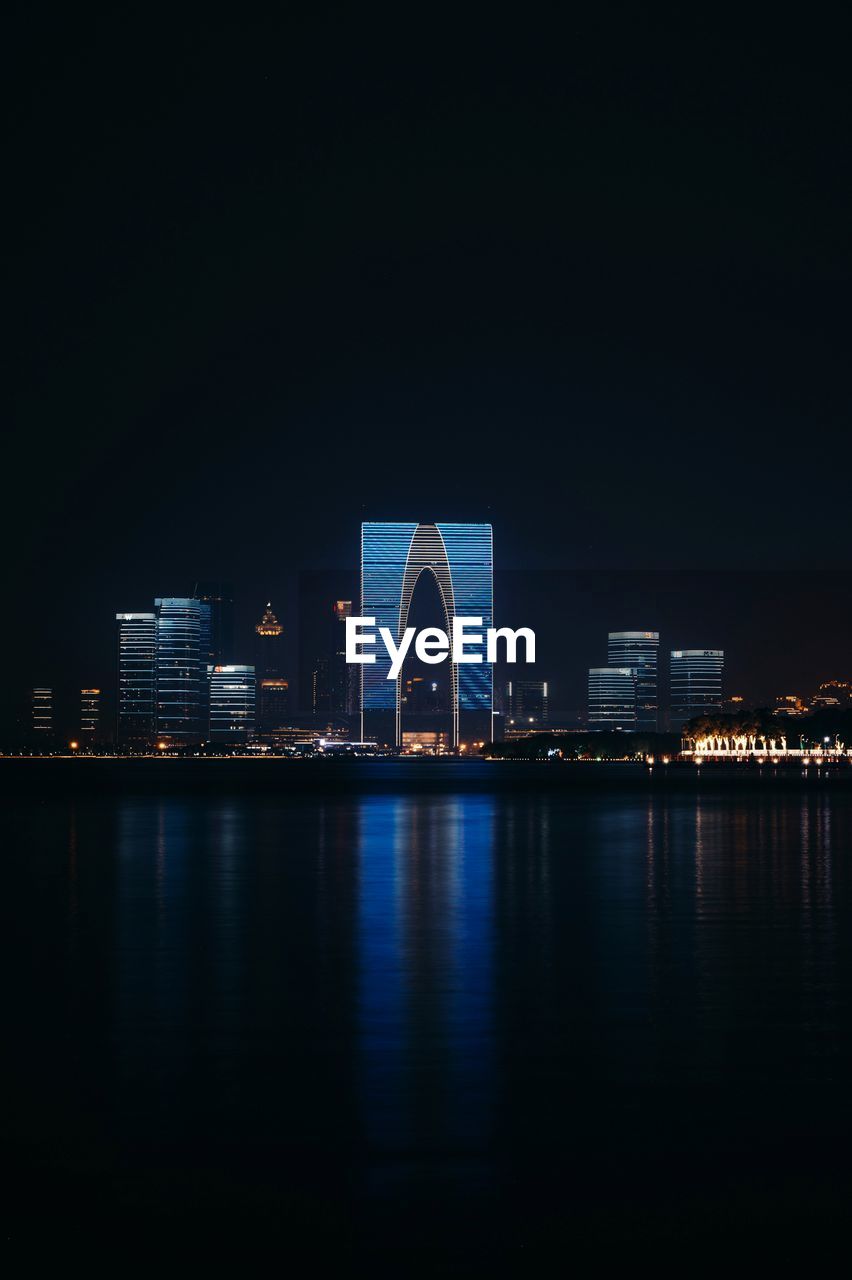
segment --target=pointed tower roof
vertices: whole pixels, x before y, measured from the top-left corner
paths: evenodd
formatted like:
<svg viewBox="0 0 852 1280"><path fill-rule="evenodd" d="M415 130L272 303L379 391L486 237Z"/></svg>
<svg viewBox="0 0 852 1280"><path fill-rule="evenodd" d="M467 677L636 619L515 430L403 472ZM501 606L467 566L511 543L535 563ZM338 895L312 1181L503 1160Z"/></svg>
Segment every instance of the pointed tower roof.
<svg viewBox="0 0 852 1280"><path fill-rule="evenodd" d="M280 636L283 632L283 628L272 610L271 602L268 602L260 622L256 625L255 630L259 636L270 636L275 637Z"/></svg>

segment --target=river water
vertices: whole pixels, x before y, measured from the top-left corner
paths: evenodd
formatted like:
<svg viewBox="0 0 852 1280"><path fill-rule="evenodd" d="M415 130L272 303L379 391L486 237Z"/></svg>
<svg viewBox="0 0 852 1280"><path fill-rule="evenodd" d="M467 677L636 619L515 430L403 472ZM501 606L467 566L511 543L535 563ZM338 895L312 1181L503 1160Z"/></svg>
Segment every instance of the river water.
<svg viewBox="0 0 852 1280"><path fill-rule="evenodd" d="M623 790L465 791L263 795L120 794L6 799L4 842L7 1122L13 1173L12 1238L50 1220L67 1232L108 1231L278 1233L365 1251L440 1247L463 1254L560 1245L703 1240L710 1234L750 1241L840 1233L848 1215L852 1079L852 791L779 785L739 793Z"/></svg>

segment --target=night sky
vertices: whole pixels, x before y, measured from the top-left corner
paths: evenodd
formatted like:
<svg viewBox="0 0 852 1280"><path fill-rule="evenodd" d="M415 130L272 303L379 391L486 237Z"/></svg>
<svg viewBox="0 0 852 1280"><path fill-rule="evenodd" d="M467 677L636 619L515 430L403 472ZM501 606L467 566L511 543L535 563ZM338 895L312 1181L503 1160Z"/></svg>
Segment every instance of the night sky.
<svg viewBox="0 0 852 1280"><path fill-rule="evenodd" d="M153 594L188 591L197 577L234 580L245 627L267 598L290 600L299 570L355 567L360 519L490 519L499 571L528 572L517 606L542 619L548 676L568 688L605 650L564 641L591 592L563 590L565 581L644 584L662 572L688 602L680 613L625 597L625 616L599 617L602 627L669 626L671 644L739 643L733 670L757 681L768 645L794 685L816 675L852 675L849 587L849 299L852 280L848 31L819 19L675 7L652 18L638 6L468 12L312 6L261 22L133 8L29 7L6 27L4 80L11 99L4 162L8 227L3 242L10 328L6 382L10 395L2 509L8 570L3 655L17 673L11 684L109 681L114 610L149 607ZM533 616L497 617L502 624L535 625ZM707 571L734 571L723 590Z"/></svg>

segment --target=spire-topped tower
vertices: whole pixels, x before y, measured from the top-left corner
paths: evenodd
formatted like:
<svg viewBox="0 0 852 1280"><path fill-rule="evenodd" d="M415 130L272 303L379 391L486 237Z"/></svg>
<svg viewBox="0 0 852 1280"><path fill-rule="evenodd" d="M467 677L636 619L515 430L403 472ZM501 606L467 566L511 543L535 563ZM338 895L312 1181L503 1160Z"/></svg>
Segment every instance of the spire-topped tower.
<svg viewBox="0 0 852 1280"><path fill-rule="evenodd" d="M260 622L256 624L255 659L258 694L258 728L262 736L274 734L275 730L287 724L289 709L289 682L286 676L284 646L284 629L272 609L271 601L267 603Z"/></svg>
<svg viewBox="0 0 852 1280"><path fill-rule="evenodd" d="M258 636L263 637L281 637L283 633L283 629L272 609L271 602L267 602L261 621L256 625L255 630Z"/></svg>

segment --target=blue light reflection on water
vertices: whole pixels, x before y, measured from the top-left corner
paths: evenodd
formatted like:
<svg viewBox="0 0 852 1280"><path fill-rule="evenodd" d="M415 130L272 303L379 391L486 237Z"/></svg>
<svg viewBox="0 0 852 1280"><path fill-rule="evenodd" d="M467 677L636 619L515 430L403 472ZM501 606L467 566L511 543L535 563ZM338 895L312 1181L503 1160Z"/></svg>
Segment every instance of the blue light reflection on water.
<svg viewBox="0 0 852 1280"><path fill-rule="evenodd" d="M203 1202L252 1212L258 1195L310 1219L334 1204L345 1229L366 1231L383 1220L476 1214L483 1231L512 1234L520 1220L559 1223L567 1211L619 1214L628 1200L655 1212L645 1186L662 1185L673 1204L721 1204L731 1177L772 1190L780 1178L806 1196L799 1169L836 1181L852 1113L844 1082L852 1070L852 804L842 795L784 793L723 796L405 794L357 797L126 797L8 808L6 963L17 979L9 1001L9 1058L16 1101L11 1126L40 1186L49 1171L59 1202L89 1169L104 1203L158 1205L165 1183Z"/></svg>
<svg viewBox="0 0 852 1280"><path fill-rule="evenodd" d="M362 1095L365 1127L371 1143L404 1159L413 1150L483 1150L493 1098L493 918L491 901L494 805L493 797L441 798L428 802L407 797L376 797L361 805L358 852L360 867L359 924L359 1019Z"/></svg>

